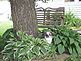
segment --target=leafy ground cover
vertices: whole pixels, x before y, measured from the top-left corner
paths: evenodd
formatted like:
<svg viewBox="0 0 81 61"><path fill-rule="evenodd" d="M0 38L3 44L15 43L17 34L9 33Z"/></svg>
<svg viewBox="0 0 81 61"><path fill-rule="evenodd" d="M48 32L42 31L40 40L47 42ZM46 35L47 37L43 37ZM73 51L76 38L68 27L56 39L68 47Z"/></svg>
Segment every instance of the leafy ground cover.
<svg viewBox="0 0 81 61"><path fill-rule="evenodd" d="M78 55L80 53L81 49L80 44L81 46L81 40L80 42L81 38L80 35L76 32L71 29L69 29L63 26L64 27L60 27L52 28L54 29L49 28L48 31L50 30L49 29L51 30L53 34L53 40L51 45L50 45L43 40L43 39L36 37L38 38L34 38L30 36L26 35L25 34L25 33L20 32L15 35L15 32L14 34L13 29L11 29L7 32L4 33L4 38L7 43L8 43L4 48L3 53L5 58L10 59L14 59L12 58L17 59L20 61L20 60L22 61L21 58L28 60L30 60L34 57L38 58L40 57L44 57L42 58L47 57L48 57L49 54L53 54L57 53L56 60L59 61L63 61L68 57L69 57L70 54L76 54ZM46 31L48 30L46 29L41 32ZM67 52L69 54L63 54ZM27 56L26 54L27 52ZM46 61L48 61L47 59ZM49 61L51 61L50 59ZM19 37L16 37L17 36ZM35 47L32 47L33 46ZM46 53L47 52L49 53Z"/></svg>
<svg viewBox="0 0 81 61"><path fill-rule="evenodd" d="M9 28L13 27L12 26L12 22L8 21L10 22L4 22L0 24L0 33L1 31L0 35L2 35L4 33L4 37L6 42L8 43L4 48L3 53L5 58L8 59L13 60L13 59L17 61L17 60L22 61L31 60L35 57L38 59L38 58L43 56L44 59L44 56L48 56L50 53L53 54L57 53L56 60L57 61L64 61L66 58L66 61L79 61L81 60L81 56L79 56L81 49L81 37L76 31L72 31L79 28L79 30L81 26L79 26L81 25L77 26L79 24L75 24L77 23L76 21L77 19L75 18L74 20L74 16L67 15L66 18L67 22L66 20L65 26L66 25L68 26L64 27L58 27L50 29L52 31L53 35L53 37L52 46L47 43L42 39L38 37L36 38L34 38L30 36L26 35L22 33L17 33L17 35L13 34L15 33L10 33L13 31L5 33L4 32ZM39 28L40 32L39 33L42 38L42 32L44 32L48 30L49 31L46 27L45 31L43 28ZM42 60L45 61L53 61L51 60ZM73 54L74 54L73 56L69 56ZM35 60L35 61L39 61L40 60ZM69 20L70 20L72 21L67 21ZM74 59L75 57L76 59L76 60ZM19 37L14 37L17 36ZM78 21L80 21L79 19ZM76 57L75 55L76 53ZM42 61L41 59L40 61ZM75 27L77 28L74 28ZM32 47L33 46L35 47ZM67 53L69 54L66 54Z"/></svg>

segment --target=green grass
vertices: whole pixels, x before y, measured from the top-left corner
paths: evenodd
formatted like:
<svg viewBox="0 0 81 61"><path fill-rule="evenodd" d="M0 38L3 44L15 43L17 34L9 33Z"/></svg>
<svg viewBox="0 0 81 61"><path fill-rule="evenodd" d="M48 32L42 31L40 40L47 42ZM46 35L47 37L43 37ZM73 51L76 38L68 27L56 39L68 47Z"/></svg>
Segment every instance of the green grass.
<svg viewBox="0 0 81 61"><path fill-rule="evenodd" d="M5 22L0 22L0 35L2 36L3 33L8 29L13 27L13 25L12 21L3 21Z"/></svg>

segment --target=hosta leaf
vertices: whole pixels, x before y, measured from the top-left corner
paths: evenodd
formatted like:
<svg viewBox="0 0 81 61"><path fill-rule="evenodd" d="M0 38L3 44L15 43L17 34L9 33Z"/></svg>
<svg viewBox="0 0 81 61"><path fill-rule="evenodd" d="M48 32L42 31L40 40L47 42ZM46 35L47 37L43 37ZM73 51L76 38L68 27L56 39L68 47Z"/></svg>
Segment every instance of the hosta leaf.
<svg viewBox="0 0 81 61"><path fill-rule="evenodd" d="M37 55L39 55L39 50L40 50L38 46L34 46L36 47L33 47L32 52Z"/></svg>
<svg viewBox="0 0 81 61"><path fill-rule="evenodd" d="M63 35L69 36L69 33L67 31L62 33L65 34Z"/></svg>
<svg viewBox="0 0 81 61"><path fill-rule="evenodd" d="M18 57L21 57L27 55L25 54L27 53L23 52L19 54Z"/></svg>
<svg viewBox="0 0 81 61"><path fill-rule="evenodd" d="M59 44L58 47L58 51L61 55L65 50L65 49L63 45Z"/></svg>
<svg viewBox="0 0 81 61"><path fill-rule="evenodd" d="M31 52L27 53L28 59L31 60L34 56L34 54L30 51Z"/></svg>
<svg viewBox="0 0 81 61"><path fill-rule="evenodd" d="M3 55L4 54L12 52L12 50L10 48L8 49L9 48L2 50Z"/></svg>
<svg viewBox="0 0 81 61"><path fill-rule="evenodd" d="M8 35L9 37L10 32L14 31L13 30L12 28L8 29L7 29L3 35L2 34L3 39L7 39Z"/></svg>
<svg viewBox="0 0 81 61"><path fill-rule="evenodd" d="M72 48L70 48L72 47L68 48L70 54L72 54Z"/></svg>
<svg viewBox="0 0 81 61"><path fill-rule="evenodd" d="M66 44L66 40L62 40L64 46Z"/></svg>
<svg viewBox="0 0 81 61"><path fill-rule="evenodd" d="M62 36L59 36L61 40L65 37Z"/></svg>
<svg viewBox="0 0 81 61"><path fill-rule="evenodd" d="M50 51L53 55L55 53L56 49L56 48L53 44L50 49Z"/></svg>
<svg viewBox="0 0 81 61"><path fill-rule="evenodd" d="M43 47L42 46L41 51L43 54L43 55L48 51Z"/></svg>
<svg viewBox="0 0 81 61"><path fill-rule="evenodd" d="M80 53L81 55L81 49L79 45L77 45L76 49L79 55Z"/></svg>
<svg viewBox="0 0 81 61"><path fill-rule="evenodd" d="M81 44L81 36L78 36L78 40Z"/></svg>
<svg viewBox="0 0 81 61"><path fill-rule="evenodd" d="M74 43L74 39L73 38L69 38L70 42L70 44Z"/></svg>
<svg viewBox="0 0 81 61"><path fill-rule="evenodd" d="M8 44L3 48L7 48L12 47L12 43L10 43Z"/></svg>
<svg viewBox="0 0 81 61"><path fill-rule="evenodd" d="M53 44L51 47L52 52L53 50L54 52L56 48Z"/></svg>
<svg viewBox="0 0 81 61"><path fill-rule="evenodd" d="M77 47L79 43L75 41L75 43L74 43L76 47Z"/></svg>
<svg viewBox="0 0 81 61"><path fill-rule="evenodd" d="M31 47L30 46L26 46L28 47L19 48L19 51L22 52L28 52L29 51Z"/></svg>
<svg viewBox="0 0 81 61"><path fill-rule="evenodd" d="M61 41L57 36L55 39L55 44L57 44L61 43Z"/></svg>
<svg viewBox="0 0 81 61"><path fill-rule="evenodd" d="M76 50L77 49L73 48L73 54L77 54Z"/></svg>

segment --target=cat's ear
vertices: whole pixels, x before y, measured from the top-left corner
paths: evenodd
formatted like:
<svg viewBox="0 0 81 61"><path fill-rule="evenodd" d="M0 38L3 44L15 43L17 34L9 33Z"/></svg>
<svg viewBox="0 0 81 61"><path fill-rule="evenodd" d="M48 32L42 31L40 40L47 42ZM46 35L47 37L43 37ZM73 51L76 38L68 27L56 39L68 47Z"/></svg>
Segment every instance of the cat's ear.
<svg viewBox="0 0 81 61"><path fill-rule="evenodd" d="M52 32L49 32L49 35L52 36Z"/></svg>

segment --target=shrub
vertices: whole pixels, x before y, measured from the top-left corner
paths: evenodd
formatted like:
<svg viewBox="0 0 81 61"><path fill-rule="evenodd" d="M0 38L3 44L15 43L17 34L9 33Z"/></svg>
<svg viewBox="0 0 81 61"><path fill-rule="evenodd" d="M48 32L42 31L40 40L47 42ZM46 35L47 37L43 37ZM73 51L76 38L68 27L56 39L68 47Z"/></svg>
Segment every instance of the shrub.
<svg viewBox="0 0 81 61"><path fill-rule="evenodd" d="M68 28L64 26L60 26L60 27L53 28L51 29L54 34L53 37L53 42L52 43L56 46L57 52L61 54L65 52L69 53L70 54L77 54L81 53L80 50L81 52L81 37L77 32L72 30L73 29L68 29Z"/></svg>
<svg viewBox="0 0 81 61"><path fill-rule="evenodd" d="M8 40L9 40L10 34L9 36L10 32L12 32L13 29L11 28L7 30L6 30L4 34L1 36L0 37L0 51L2 51L3 50L5 45L6 45Z"/></svg>
<svg viewBox="0 0 81 61"><path fill-rule="evenodd" d="M76 17L75 16L73 13L69 12L70 13L66 13L65 16L65 25L73 27L80 27L81 25L81 19Z"/></svg>
<svg viewBox="0 0 81 61"><path fill-rule="evenodd" d="M33 59L33 58L37 58L46 56L53 55L55 52L55 47L50 45L43 40L38 38L35 38L31 36L26 35L24 32L17 32L17 35L18 39L14 36L12 32L11 32L7 35L9 35L8 42L7 40L7 45L5 46L3 51L2 52L4 56L2 57L6 60L10 60L13 61L11 60L16 61L29 61Z"/></svg>
<svg viewBox="0 0 81 61"><path fill-rule="evenodd" d="M11 34L12 32L15 37L16 35L14 30L13 32L13 28L9 28L11 29L7 29L1 37L0 35L0 51L1 51L5 48L3 47L7 44L7 40L8 42L10 37L11 38L10 32Z"/></svg>
<svg viewBox="0 0 81 61"><path fill-rule="evenodd" d="M11 29L7 29L2 36L2 37L5 42L8 41L9 41L10 38L14 38L11 36L13 36L17 38L16 32L17 31L13 30L13 28L9 28Z"/></svg>

